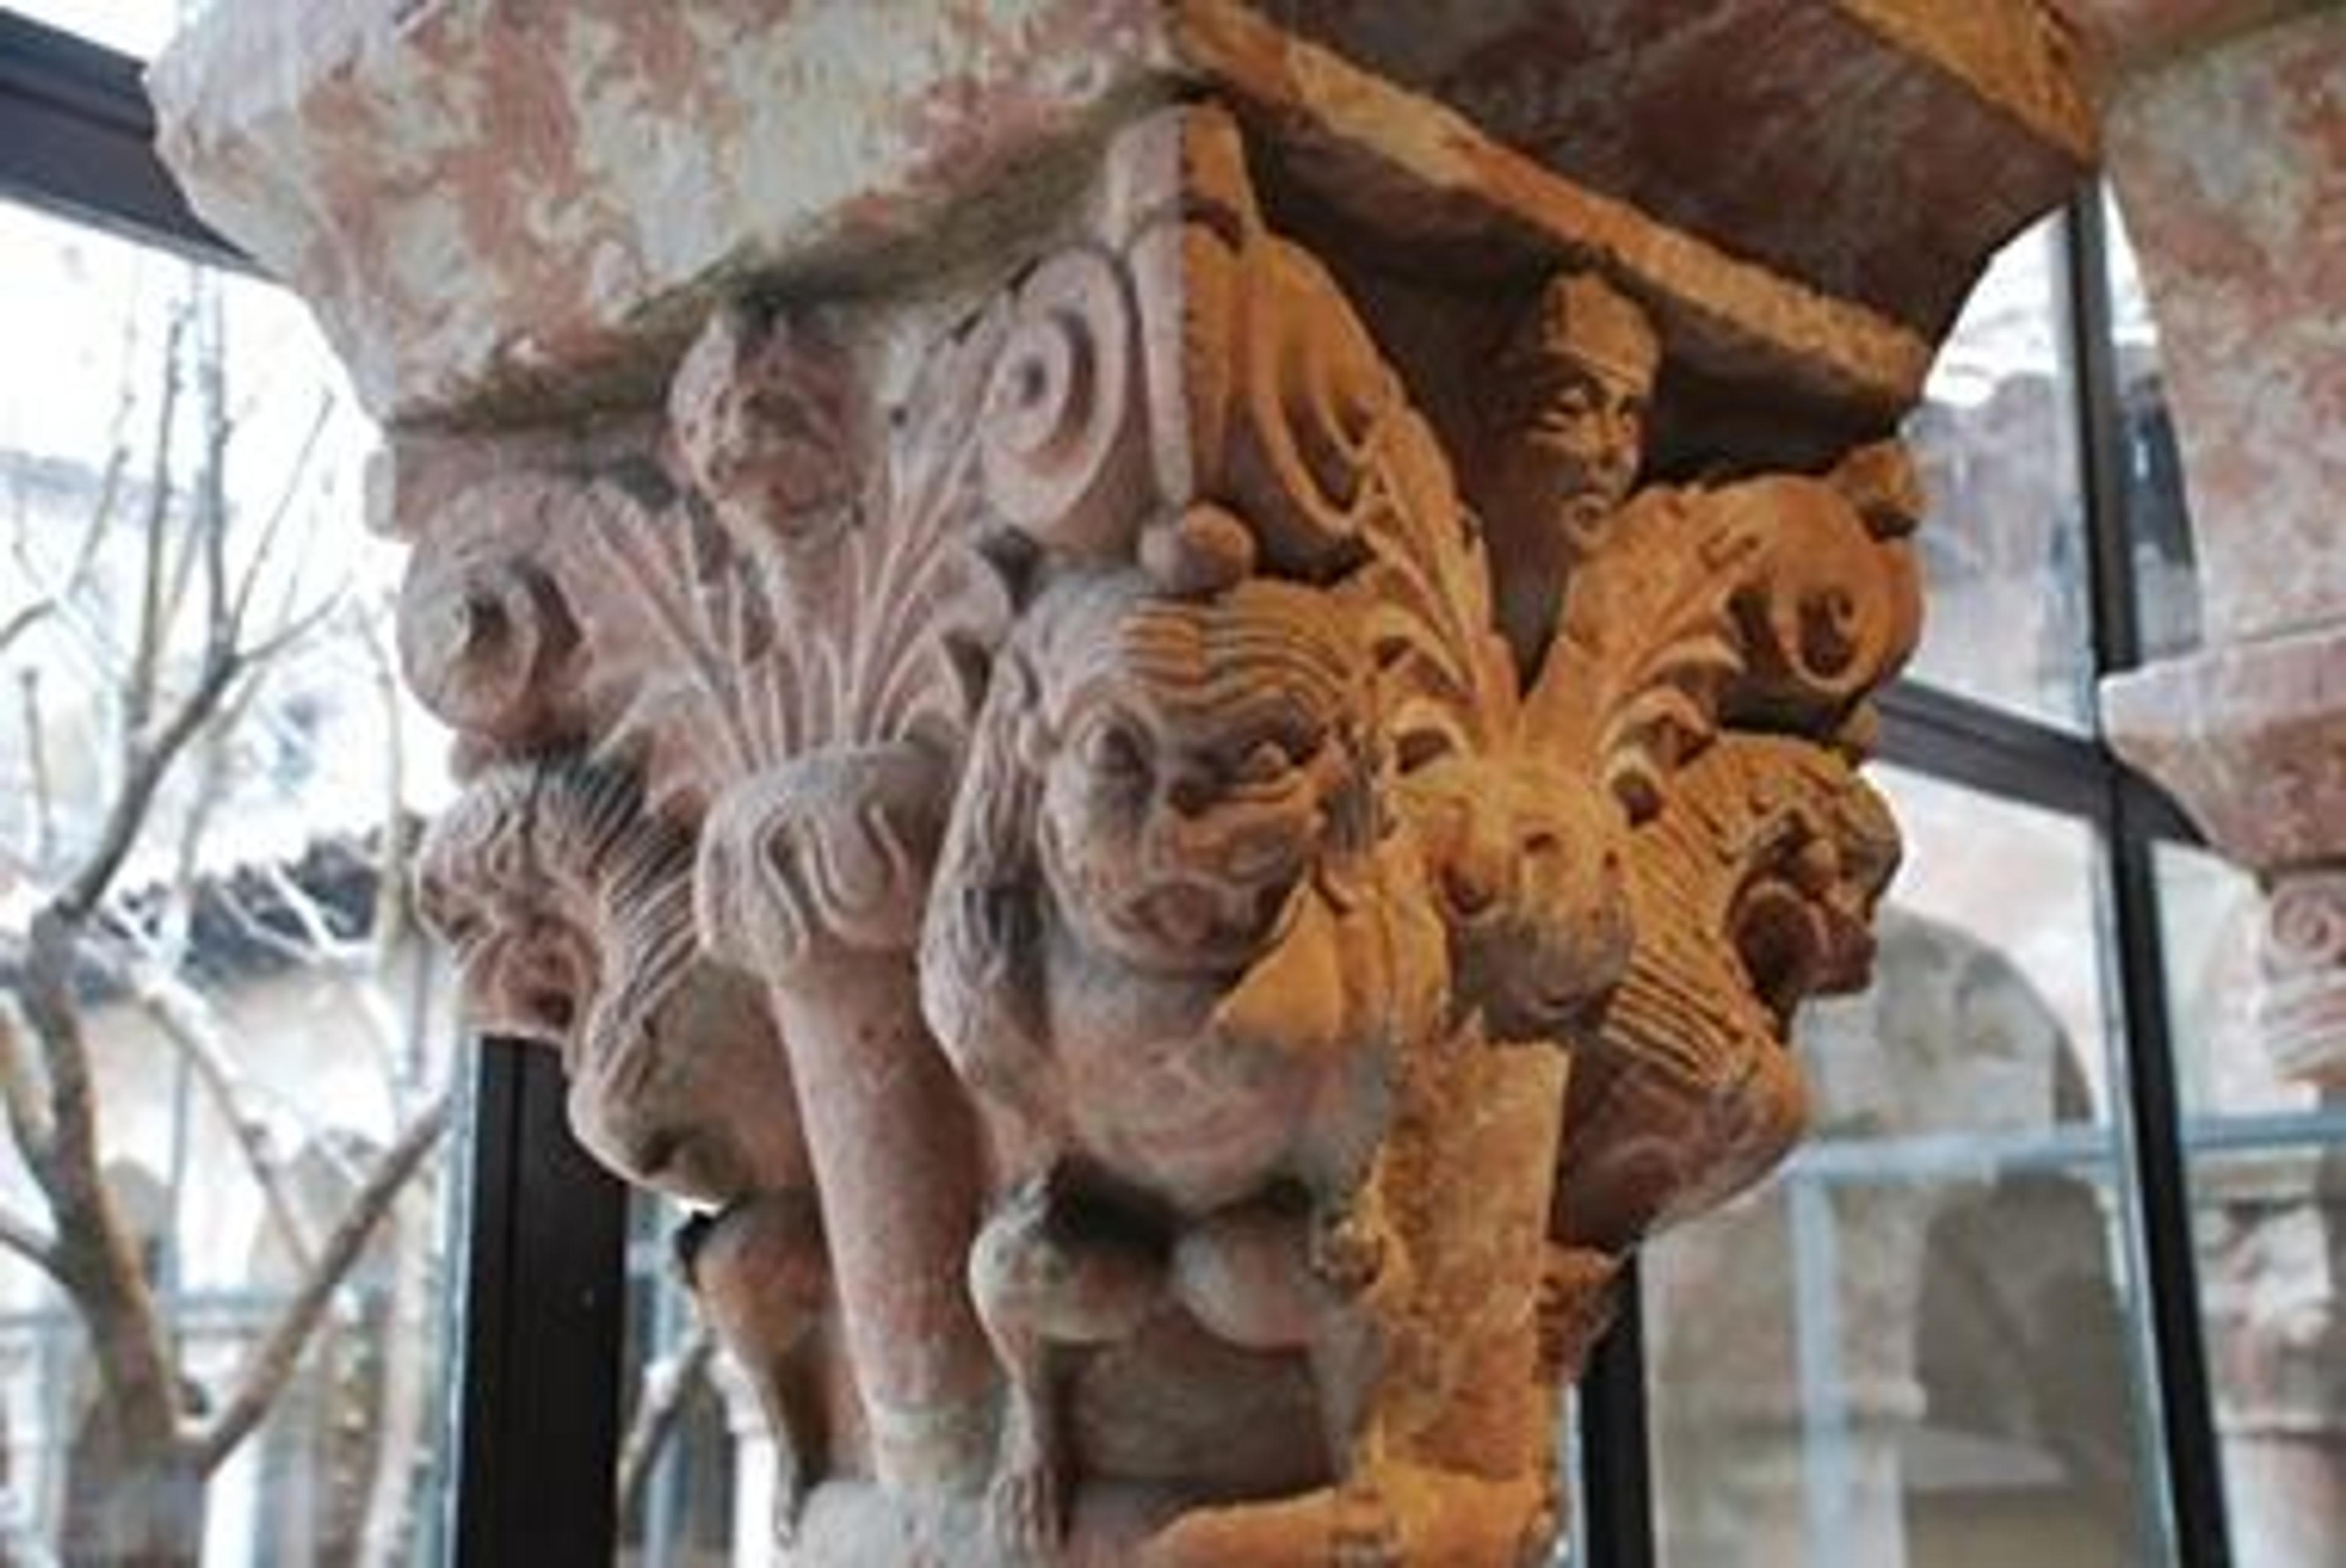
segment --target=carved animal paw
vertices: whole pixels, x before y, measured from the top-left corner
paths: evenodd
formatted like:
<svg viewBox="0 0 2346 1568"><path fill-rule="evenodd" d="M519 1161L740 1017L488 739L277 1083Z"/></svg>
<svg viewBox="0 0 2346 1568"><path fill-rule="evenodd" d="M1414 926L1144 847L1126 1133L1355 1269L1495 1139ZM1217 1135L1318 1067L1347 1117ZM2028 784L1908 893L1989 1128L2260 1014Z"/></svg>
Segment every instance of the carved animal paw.
<svg viewBox="0 0 2346 1568"><path fill-rule="evenodd" d="M1330 1533L1329 1568L1406 1568L1407 1559L1398 1525L1389 1507L1375 1494L1356 1494L1339 1498L1337 1514Z"/></svg>
<svg viewBox="0 0 2346 1568"><path fill-rule="evenodd" d="M1007 1561L1023 1563L1046 1563L1056 1560L1064 1530L1063 1502L1055 1467L1040 1461L1007 1468L995 1477L987 1493L991 1529Z"/></svg>
<svg viewBox="0 0 2346 1568"><path fill-rule="evenodd" d="M1314 1275L1330 1287L1347 1295L1359 1295L1378 1280L1385 1267L1387 1244L1381 1228L1352 1211L1331 1211L1319 1217L1311 1234L1309 1261Z"/></svg>

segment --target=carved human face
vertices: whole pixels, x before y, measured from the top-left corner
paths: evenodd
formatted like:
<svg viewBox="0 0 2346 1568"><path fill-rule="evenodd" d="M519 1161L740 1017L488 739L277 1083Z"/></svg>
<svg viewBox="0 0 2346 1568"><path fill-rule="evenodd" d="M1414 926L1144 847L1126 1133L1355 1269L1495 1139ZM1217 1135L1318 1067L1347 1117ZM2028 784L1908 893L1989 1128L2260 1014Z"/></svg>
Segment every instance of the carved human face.
<svg viewBox="0 0 2346 1568"><path fill-rule="evenodd" d="M1178 646L1190 657L1215 660L1216 635L1237 623L1188 605L1141 606L1117 629L1123 647L1103 658L1046 714L1054 746L1045 769L1039 828L1042 862L1064 916L1084 943L1145 970L1178 972L1232 972L1260 954L1281 929L1297 890L1326 843L1355 765L1324 665L1311 667L1291 628L1269 616L1221 648L1229 660L1193 682L1147 650Z"/></svg>
<svg viewBox="0 0 2346 1568"><path fill-rule="evenodd" d="M681 363L670 389L670 412L680 452L695 483L737 537L751 545L821 533L835 524L852 500L852 475L860 470L850 412L857 395L852 368L835 344L805 325L740 305L717 313Z"/></svg>
<svg viewBox="0 0 2346 1568"><path fill-rule="evenodd" d="M1574 274L1551 284L1504 357L1506 418L1499 454L1502 506L1517 526L1545 531L1571 555L1586 555L1600 541L1605 524L1627 497L1643 462L1647 412L1658 366L1658 343L1639 307L1594 277Z"/></svg>
<svg viewBox="0 0 2346 1568"><path fill-rule="evenodd" d="M1514 490L1553 528L1574 553L1585 555L1597 545L1605 524L1626 499L1642 462L1646 413L1652 386L1645 376L1588 358L1566 354L1546 366L1539 386L1525 400L1525 417L1510 454Z"/></svg>

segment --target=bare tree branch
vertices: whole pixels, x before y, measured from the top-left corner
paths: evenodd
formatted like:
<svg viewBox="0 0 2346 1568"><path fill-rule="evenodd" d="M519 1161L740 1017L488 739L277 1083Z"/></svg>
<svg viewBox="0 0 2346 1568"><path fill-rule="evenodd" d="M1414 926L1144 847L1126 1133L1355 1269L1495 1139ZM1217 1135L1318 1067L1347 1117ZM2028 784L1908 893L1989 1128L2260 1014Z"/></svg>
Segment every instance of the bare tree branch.
<svg viewBox="0 0 2346 1568"><path fill-rule="evenodd" d="M89 1053L71 982L81 928L51 907L34 918L20 994L26 1017L40 1044L48 1081L47 1113L52 1127L45 1157L32 1167L56 1221L57 1271L84 1319L94 1353L104 1369L117 1428L129 1441L168 1442L180 1421L179 1385L168 1349L164 1329L131 1232L102 1173Z"/></svg>
<svg viewBox="0 0 2346 1568"><path fill-rule="evenodd" d="M41 1269L54 1278L60 1278L55 1240L36 1223L5 1206L0 1206L0 1248L15 1254Z"/></svg>
<svg viewBox="0 0 2346 1568"><path fill-rule="evenodd" d="M321 392L316 409L297 449L278 497L263 524L249 568L238 586L229 613L231 623L240 627L248 622L253 596L260 580L262 565L274 554L279 535L291 513L292 503L301 492L308 470L335 406L335 398L330 390Z"/></svg>
<svg viewBox="0 0 2346 1568"><path fill-rule="evenodd" d="M191 1435L191 1455L199 1471L209 1475L259 1423L291 1376L345 1277L363 1254L380 1222L444 1131L451 1115L452 1091L444 1089L381 1156L321 1249L309 1272L269 1334L241 1369L236 1389L216 1416Z"/></svg>
<svg viewBox="0 0 2346 1568"><path fill-rule="evenodd" d="M61 603L85 592L91 582L104 539L119 499L121 477L129 457L127 446L117 442L110 453L101 480L98 499L85 521L84 533L64 583L52 587L41 581L46 576L23 537L18 538L15 552L26 580L40 588L35 599L0 623L0 652L59 611ZM127 408L117 414L117 423L127 416Z"/></svg>
<svg viewBox="0 0 2346 1568"><path fill-rule="evenodd" d="M56 849L55 801L46 752L46 728L40 693L40 670L28 667L19 671L22 723L25 734L28 784L34 812L34 841L31 860L36 867L46 867Z"/></svg>
<svg viewBox="0 0 2346 1568"><path fill-rule="evenodd" d="M406 758L403 726L404 712L396 658L374 617L362 613L353 619L366 654L376 697L383 716L385 738L385 783L384 813L379 837L373 918L370 927L378 971L388 963L391 954L409 933L413 918L411 901L410 846L406 818Z"/></svg>
<svg viewBox="0 0 2346 1568"><path fill-rule="evenodd" d="M282 618L278 629L268 637L244 648L241 657L245 664L257 667L274 658L311 636L339 609L342 600L337 592L322 599L297 616L289 613Z"/></svg>
<svg viewBox="0 0 2346 1568"><path fill-rule="evenodd" d="M616 1469L617 1497L622 1532L639 1517L643 1499L658 1461L677 1431L693 1391L705 1382L714 1354L715 1339L706 1323L699 1320L672 1354L646 1369L641 1393L621 1447Z"/></svg>
<svg viewBox="0 0 2346 1568"><path fill-rule="evenodd" d="M291 965L310 965L317 961L318 955L309 942L284 934L258 915L234 888L222 882L209 891L214 905L231 921L242 938Z"/></svg>
<svg viewBox="0 0 2346 1568"><path fill-rule="evenodd" d="M123 691L125 747L137 748L153 705L165 636L166 545L170 504L174 490L172 443L180 391L180 347L189 324L187 307L174 309L167 327L157 428L150 463L145 524L145 565L132 666Z"/></svg>
<svg viewBox="0 0 2346 1568"><path fill-rule="evenodd" d="M55 1131L46 1103L46 1085L26 1048L23 1027L12 1001L0 995L0 1102L5 1107L11 1135L36 1180L46 1187L47 1181L42 1169L51 1158Z"/></svg>
<svg viewBox="0 0 2346 1568"><path fill-rule="evenodd" d="M43 597L23 606L0 622L0 653L5 653L7 647L22 636L26 635L56 612L56 605L50 598Z"/></svg>
<svg viewBox="0 0 2346 1568"><path fill-rule="evenodd" d="M431 1389L439 1372L431 1328L437 1300L436 1276L427 1241L433 1217L423 1204L395 1204L385 1218L385 1245L392 1259L380 1359L380 1393L373 1434L372 1472L369 1478L352 1568L398 1568L413 1563L418 1553L419 1487L433 1451L430 1426Z"/></svg>
<svg viewBox="0 0 2346 1568"><path fill-rule="evenodd" d="M247 660L233 649L221 647L209 655L198 678L149 743L134 747L120 787L111 803L97 840L81 868L50 903L51 912L78 931L104 900L147 819L155 796L174 760L208 721Z"/></svg>
<svg viewBox="0 0 2346 1568"><path fill-rule="evenodd" d="M148 967L133 982L138 1004L180 1051L228 1125L298 1272L312 1268L317 1247L301 1206L292 1192L288 1163L276 1146L265 1120L252 1108L248 1086L230 1059L209 1002L174 979Z"/></svg>
<svg viewBox="0 0 2346 1568"><path fill-rule="evenodd" d="M354 962L362 946L338 934L324 906L308 891L281 862L262 868L260 874L299 927L314 962L346 964Z"/></svg>
<svg viewBox="0 0 2346 1568"><path fill-rule="evenodd" d="M217 281L205 277L199 281L201 343L197 370L204 433L203 455L197 479L197 526L203 544L207 641L209 647L232 644L238 636L229 583L227 547L230 516L226 485L227 451L233 427L227 389L228 360L223 301ZM256 554L256 564L267 556L265 548Z"/></svg>
<svg viewBox="0 0 2346 1568"><path fill-rule="evenodd" d="M203 840L229 790L233 756L233 732L239 715L238 695L231 695L195 743L195 779L190 799L178 827L178 841L173 860L172 892L159 922L168 932L162 960L167 968L177 969L181 962L200 893ZM249 681L239 691L250 689Z"/></svg>

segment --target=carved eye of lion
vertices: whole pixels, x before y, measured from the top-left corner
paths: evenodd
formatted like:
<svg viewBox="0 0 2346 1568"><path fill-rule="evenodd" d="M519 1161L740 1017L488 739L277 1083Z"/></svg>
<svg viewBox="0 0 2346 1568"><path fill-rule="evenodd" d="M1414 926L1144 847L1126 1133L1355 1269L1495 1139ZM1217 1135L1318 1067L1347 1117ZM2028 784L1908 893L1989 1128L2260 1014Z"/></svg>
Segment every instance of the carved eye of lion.
<svg viewBox="0 0 2346 1568"><path fill-rule="evenodd" d="M1108 718L1089 728L1082 738L1080 754L1086 769L1097 779L1119 784L1137 784L1146 779L1149 769L1146 742L1127 721Z"/></svg>
<svg viewBox="0 0 2346 1568"><path fill-rule="evenodd" d="M1287 748L1275 740L1266 739L1257 743L1246 751L1229 775L1231 781L1241 787L1275 785L1286 779L1296 766Z"/></svg>

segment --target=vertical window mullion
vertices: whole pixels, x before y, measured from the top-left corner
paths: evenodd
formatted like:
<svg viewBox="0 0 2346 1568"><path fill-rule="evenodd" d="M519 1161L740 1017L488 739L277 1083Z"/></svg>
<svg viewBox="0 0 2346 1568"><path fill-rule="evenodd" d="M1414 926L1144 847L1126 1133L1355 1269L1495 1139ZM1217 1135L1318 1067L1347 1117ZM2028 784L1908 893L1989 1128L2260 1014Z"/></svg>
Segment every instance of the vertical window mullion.
<svg viewBox="0 0 2346 1568"><path fill-rule="evenodd" d="M1617 1285L1617 1317L1597 1346L1580 1384L1576 1404L1581 1464L1576 1482L1589 1568L1652 1568L1658 1563L1647 1410L1647 1377L1642 1325L1644 1298L1635 1254L1624 1262Z"/></svg>
<svg viewBox="0 0 2346 1568"><path fill-rule="evenodd" d="M2149 1303L2166 1474L2177 1550L2182 1568L2229 1568L2230 1552L2218 1446L2205 1346L2173 1044L2168 1025L2151 841L2157 813L2148 808L2145 788L2112 759L2107 765L2110 836L2106 863L2120 1003L2123 1079L2127 1094L2126 1146L2132 1165L2140 1262ZM2106 224L2098 186L2072 199L2065 223L2069 323L2080 427L2096 670L2101 676L2133 667L2142 657L2139 616L2125 503L2124 458Z"/></svg>
<svg viewBox="0 0 2346 1568"><path fill-rule="evenodd" d="M580 1150L567 1129L562 1067L551 1050L493 1040L479 1046L475 1112L454 1537L454 1568L507 1568L520 1563L607 1564L615 1546L620 1369L626 1294L627 1191Z"/></svg>

